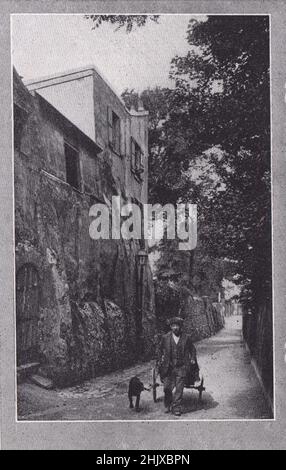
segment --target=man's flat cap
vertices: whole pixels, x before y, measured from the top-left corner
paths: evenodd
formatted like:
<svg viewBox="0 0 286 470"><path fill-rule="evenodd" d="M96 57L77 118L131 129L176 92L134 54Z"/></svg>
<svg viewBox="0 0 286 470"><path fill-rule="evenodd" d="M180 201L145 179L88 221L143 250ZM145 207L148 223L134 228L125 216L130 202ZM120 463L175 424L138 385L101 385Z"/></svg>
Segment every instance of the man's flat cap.
<svg viewBox="0 0 286 470"><path fill-rule="evenodd" d="M170 326L174 324L182 325L184 321L184 319L180 317L173 317L168 320L168 325Z"/></svg>

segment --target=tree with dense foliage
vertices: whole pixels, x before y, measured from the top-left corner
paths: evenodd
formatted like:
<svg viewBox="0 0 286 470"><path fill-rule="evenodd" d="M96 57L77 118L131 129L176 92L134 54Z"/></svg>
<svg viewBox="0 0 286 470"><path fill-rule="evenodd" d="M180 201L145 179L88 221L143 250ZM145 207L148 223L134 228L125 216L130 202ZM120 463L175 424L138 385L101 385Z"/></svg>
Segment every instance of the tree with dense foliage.
<svg viewBox="0 0 286 470"><path fill-rule="evenodd" d="M207 202L207 206L204 214L208 228L207 238L213 253L228 257L236 261L237 280L245 286L244 293L249 302L257 302L257 296L271 297L271 210L270 139L269 40L269 18L265 16L221 16L210 16L206 22L191 21L188 32L188 43L199 48L190 52L184 57L177 57L173 60L171 74L175 81L177 94L174 110L179 124L183 127L193 114L197 131L194 140L203 152L206 147L220 149L219 157L214 151L212 160L218 177L218 185L224 189L218 192L216 186ZM192 101L197 98L197 108L194 113L191 105L185 112L185 105L188 100ZM193 126L187 125L185 129L194 132Z"/></svg>
<svg viewBox="0 0 286 470"><path fill-rule="evenodd" d="M269 55L269 20L267 16L249 16L243 15L219 16L209 16L205 22L200 19L190 21L187 36L191 50L183 57L176 56L172 61L170 75L174 82L174 88L159 88L145 90L140 97L150 114L149 143L149 197L151 203L164 203L190 202L198 204L200 248L209 259L229 258L235 267L235 280L244 286L244 297L250 304L257 301L257 296L271 297L271 227L270 126ZM134 16L109 15L107 21L123 26L129 24L144 25L148 19L145 15L138 23ZM127 90L122 94L127 106L136 105L138 94Z"/></svg>
<svg viewBox="0 0 286 470"><path fill-rule="evenodd" d="M225 257L235 263L235 280L244 285L244 296L250 303L256 301L257 294L271 296L271 245L270 214L271 202L270 179L270 115L269 82L269 32L268 17L260 16L211 16L205 21L190 21L187 39L191 47L186 57L175 57L172 62L171 75L175 83L175 89L164 89L146 90L140 96L150 113L150 202L169 202L190 201L198 204L199 216L199 239L206 256L220 258ZM123 96L128 105L131 99L126 90ZM199 173L199 179L192 173L197 166ZM137 96L133 94L133 99L136 103Z"/></svg>
<svg viewBox="0 0 286 470"><path fill-rule="evenodd" d="M85 18L92 21L94 25L92 29L98 28L104 23L109 23L117 26L116 30L121 29L119 28L125 27L127 33L130 33L134 27L140 27L145 26L148 20L158 23L159 15L100 15L90 14L85 16Z"/></svg>

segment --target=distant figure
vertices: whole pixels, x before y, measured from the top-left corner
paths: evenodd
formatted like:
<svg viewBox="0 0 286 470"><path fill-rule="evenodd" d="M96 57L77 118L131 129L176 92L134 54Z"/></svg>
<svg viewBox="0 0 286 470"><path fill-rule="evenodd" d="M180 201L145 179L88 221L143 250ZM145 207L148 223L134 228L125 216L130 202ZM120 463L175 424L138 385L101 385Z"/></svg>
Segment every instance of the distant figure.
<svg viewBox="0 0 286 470"><path fill-rule="evenodd" d="M135 376L130 379L128 392L128 396L130 405L129 406L130 408L134 408L133 401L133 397L136 397L135 408L136 412L139 412L140 410L139 406L140 402L140 396L142 391L145 390L150 391L149 389L145 388L143 383L141 382L139 378Z"/></svg>
<svg viewBox="0 0 286 470"><path fill-rule="evenodd" d="M181 406L184 386L196 384L200 381L199 372L199 368L196 356L196 350L189 336L182 332L183 319L178 317L173 317L167 322L172 330L162 337L157 360L157 364L160 377L164 385L164 402L167 413L172 412L175 416L180 416L182 411ZM173 395L173 390L175 387L174 398Z"/></svg>

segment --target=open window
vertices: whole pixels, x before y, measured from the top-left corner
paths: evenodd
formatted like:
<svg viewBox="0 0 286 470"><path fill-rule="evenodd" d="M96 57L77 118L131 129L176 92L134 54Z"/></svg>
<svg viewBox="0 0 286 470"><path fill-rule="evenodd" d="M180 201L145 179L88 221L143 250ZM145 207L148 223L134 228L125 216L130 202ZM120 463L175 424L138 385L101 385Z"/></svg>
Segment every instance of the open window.
<svg viewBox="0 0 286 470"><path fill-rule="evenodd" d="M142 180L142 175L144 172L144 155L141 149L141 148L133 137L131 137L131 169L133 173L134 173L136 177Z"/></svg>
<svg viewBox="0 0 286 470"><path fill-rule="evenodd" d="M119 155L121 154L121 122L119 117L109 106L108 109L108 137L109 145L113 151Z"/></svg>
<svg viewBox="0 0 286 470"><path fill-rule="evenodd" d="M69 144L65 143L64 148L65 152L66 174L66 182L76 189L80 190L80 176L79 157L79 153L74 147Z"/></svg>

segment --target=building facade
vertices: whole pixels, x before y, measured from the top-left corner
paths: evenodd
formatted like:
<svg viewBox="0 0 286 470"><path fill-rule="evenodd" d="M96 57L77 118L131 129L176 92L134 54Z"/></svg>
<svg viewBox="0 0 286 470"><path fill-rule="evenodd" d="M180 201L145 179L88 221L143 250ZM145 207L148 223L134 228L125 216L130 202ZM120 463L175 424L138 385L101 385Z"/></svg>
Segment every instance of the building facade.
<svg viewBox="0 0 286 470"><path fill-rule="evenodd" d="M67 385L132 363L136 360L151 357L154 347L155 322L153 283L144 241L133 239L92 239L89 232L91 222L90 209L96 202L111 207L113 196L120 196L122 203L132 202L140 206L147 201L148 179L148 114L139 103L138 110L127 111L122 101L93 66L23 84L18 74L14 70L14 167L15 189L15 233L17 360L19 367L35 363L42 374L50 378L55 385Z"/></svg>

